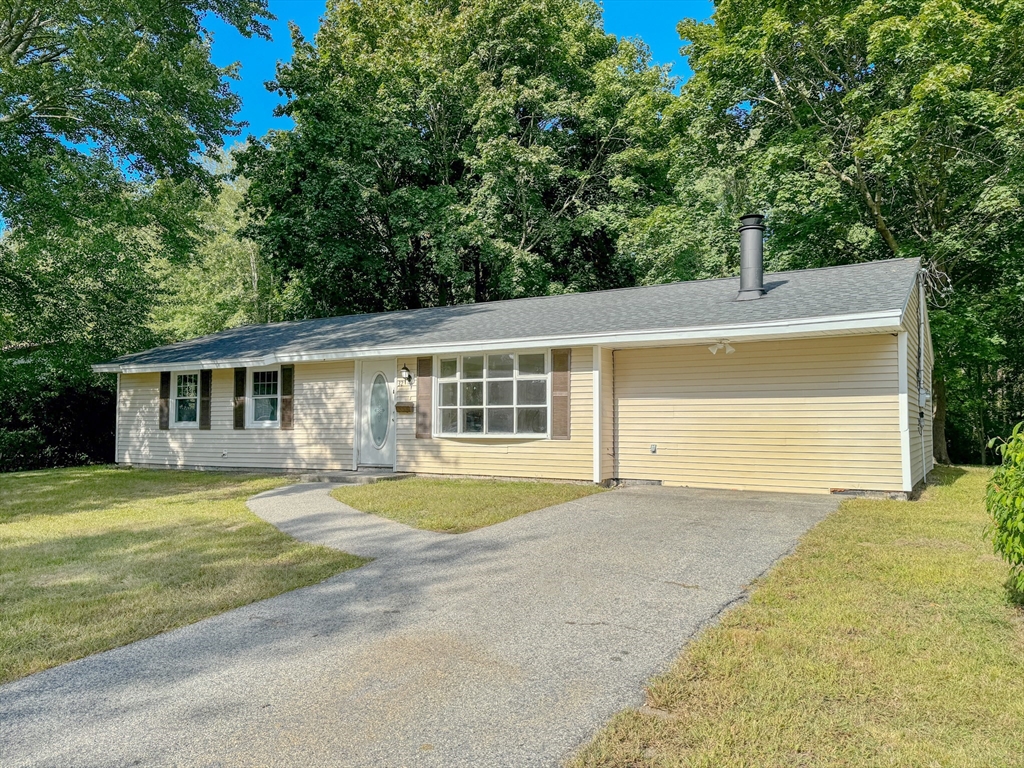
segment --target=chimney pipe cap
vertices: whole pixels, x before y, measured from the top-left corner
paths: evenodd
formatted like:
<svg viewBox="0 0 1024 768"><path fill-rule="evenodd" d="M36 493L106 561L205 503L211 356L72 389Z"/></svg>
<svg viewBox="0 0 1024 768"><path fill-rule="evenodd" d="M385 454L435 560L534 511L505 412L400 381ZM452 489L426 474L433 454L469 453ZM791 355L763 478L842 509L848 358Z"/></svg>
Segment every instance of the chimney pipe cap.
<svg viewBox="0 0 1024 768"><path fill-rule="evenodd" d="M756 227L761 229L763 232L764 228L763 223L765 216L761 214L751 213L740 217L741 226L740 227L740 232L744 229Z"/></svg>

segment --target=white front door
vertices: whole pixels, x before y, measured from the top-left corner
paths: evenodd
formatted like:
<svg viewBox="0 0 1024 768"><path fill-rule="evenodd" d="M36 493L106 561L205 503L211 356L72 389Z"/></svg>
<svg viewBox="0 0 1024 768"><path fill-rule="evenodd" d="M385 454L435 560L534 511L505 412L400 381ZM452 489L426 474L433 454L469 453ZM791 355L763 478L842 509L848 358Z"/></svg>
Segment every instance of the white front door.
<svg viewBox="0 0 1024 768"><path fill-rule="evenodd" d="M396 370L396 360L366 360L361 363L361 376L358 420L360 440L359 465L368 466L393 468L395 464L395 431L394 382Z"/></svg>

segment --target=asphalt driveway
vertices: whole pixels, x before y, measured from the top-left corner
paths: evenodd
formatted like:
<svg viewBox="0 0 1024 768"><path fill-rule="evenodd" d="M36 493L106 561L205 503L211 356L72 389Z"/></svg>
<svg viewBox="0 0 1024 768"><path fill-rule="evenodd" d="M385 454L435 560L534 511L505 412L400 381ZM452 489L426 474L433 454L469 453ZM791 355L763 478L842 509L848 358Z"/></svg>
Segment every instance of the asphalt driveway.
<svg viewBox="0 0 1024 768"><path fill-rule="evenodd" d="M193 765L240 766L553 766L570 754L618 709L642 703L644 681L667 665L694 633L743 595L746 585L792 548L799 536L837 506L832 497L635 487L592 496L459 536L422 532L349 509L327 496L330 486L311 484L270 491L249 501L254 512L295 536L377 559L367 565L323 582L0 687L0 764L63 766Z"/></svg>

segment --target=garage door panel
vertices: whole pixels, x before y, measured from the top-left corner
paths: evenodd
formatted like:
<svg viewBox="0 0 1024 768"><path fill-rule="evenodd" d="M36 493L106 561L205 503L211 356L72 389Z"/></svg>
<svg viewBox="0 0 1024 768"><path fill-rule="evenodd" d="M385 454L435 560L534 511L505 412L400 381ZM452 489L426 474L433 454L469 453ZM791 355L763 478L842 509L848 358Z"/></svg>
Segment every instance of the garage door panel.
<svg viewBox="0 0 1024 768"><path fill-rule="evenodd" d="M836 488L900 489L902 484L897 381L897 343L892 335L735 344L736 353L711 355L705 346L615 351L614 368L616 467L619 478L653 480L676 485L827 492Z"/></svg>

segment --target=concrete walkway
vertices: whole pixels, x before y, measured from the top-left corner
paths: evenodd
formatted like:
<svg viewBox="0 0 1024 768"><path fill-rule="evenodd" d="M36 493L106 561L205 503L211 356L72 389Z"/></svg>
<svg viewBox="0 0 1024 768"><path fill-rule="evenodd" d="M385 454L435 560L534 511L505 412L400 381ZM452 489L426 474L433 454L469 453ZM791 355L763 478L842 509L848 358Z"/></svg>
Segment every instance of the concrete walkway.
<svg viewBox="0 0 1024 768"><path fill-rule="evenodd" d="M271 491L249 501L253 512L302 539L377 558L361 569L128 646L94 656L0 687L0 766L392 766L556 766L619 709L642 703L644 682L669 663L689 637L744 594L744 587L792 548L799 536L836 506L834 498L644 487L620 489L533 513L459 537L422 532L352 510L328 497L329 485L307 484Z"/></svg>

